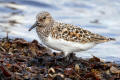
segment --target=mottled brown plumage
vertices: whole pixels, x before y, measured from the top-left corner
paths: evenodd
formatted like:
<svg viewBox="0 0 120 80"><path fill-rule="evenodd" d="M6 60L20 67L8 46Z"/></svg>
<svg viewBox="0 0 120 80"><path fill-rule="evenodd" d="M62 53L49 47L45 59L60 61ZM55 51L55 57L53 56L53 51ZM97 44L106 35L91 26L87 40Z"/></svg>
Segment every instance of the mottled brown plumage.
<svg viewBox="0 0 120 80"><path fill-rule="evenodd" d="M51 33L53 38L60 39L61 38L67 41L70 41L83 43L87 43L91 42L100 43L112 40L115 40L113 38L109 38L102 36L98 34L93 33L87 30L80 28L80 27L69 24L67 24L55 22L51 29Z"/></svg>

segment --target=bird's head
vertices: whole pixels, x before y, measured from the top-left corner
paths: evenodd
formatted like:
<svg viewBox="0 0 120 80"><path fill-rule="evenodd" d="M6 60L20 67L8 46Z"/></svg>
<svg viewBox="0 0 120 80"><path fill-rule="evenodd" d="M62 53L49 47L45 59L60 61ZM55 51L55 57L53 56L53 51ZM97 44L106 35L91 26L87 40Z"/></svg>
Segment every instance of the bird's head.
<svg viewBox="0 0 120 80"><path fill-rule="evenodd" d="M35 23L29 30L30 32L33 28L38 27L46 27L50 25L53 21L53 19L51 15L49 14L51 13L46 12L43 12L39 13L36 17L36 22Z"/></svg>

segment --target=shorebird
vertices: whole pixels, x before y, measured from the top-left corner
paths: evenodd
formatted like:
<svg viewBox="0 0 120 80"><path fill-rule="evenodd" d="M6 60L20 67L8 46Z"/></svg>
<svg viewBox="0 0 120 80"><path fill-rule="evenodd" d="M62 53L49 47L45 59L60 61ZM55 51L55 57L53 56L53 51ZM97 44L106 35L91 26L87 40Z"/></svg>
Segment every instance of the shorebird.
<svg viewBox="0 0 120 80"><path fill-rule="evenodd" d="M40 39L46 46L55 50L61 51L64 52L65 57L66 56L71 53L76 52L85 51L93 47L98 44L110 41L115 40L114 38L110 38L99 35L100 34L93 33L89 31L79 27L80 26L76 26L71 24L60 23L54 20L50 14L51 13L45 12L41 12L37 15L36 20L35 24L28 30L30 31L34 28L36 27L36 31Z"/></svg>

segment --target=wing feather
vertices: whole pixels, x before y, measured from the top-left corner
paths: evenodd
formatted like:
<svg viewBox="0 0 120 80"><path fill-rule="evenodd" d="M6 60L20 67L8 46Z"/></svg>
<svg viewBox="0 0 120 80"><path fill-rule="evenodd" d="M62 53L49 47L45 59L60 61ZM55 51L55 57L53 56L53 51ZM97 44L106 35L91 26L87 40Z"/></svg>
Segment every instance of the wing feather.
<svg viewBox="0 0 120 80"><path fill-rule="evenodd" d="M93 33L87 30L80 28L80 27L69 24L59 23L55 23L57 24L54 24L51 32L52 36L53 37L57 39L61 39L60 38L65 40L70 41L84 43L93 42L97 43L101 43L106 42L112 40L116 40L113 38L109 38L102 36L98 34Z"/></svg>

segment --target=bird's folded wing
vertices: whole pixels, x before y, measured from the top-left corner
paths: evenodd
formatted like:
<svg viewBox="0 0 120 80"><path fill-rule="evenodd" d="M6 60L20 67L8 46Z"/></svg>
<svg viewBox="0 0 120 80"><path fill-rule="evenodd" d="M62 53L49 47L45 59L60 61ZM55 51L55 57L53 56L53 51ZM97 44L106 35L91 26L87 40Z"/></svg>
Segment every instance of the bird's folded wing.
<svg viewBox="0 0 120 80"><path fill-rule="evenodd" d="M87 30L85 30L77 26L76 26L69 24L59 23L58 25L58 23L54 25L51 32L52 36L53 37L57 39L63 39L69 41L77 42L84 43L93 42L97 43L101 43L112 40L116 40L113 38L109 38L102 36L98 34L93 33Z"/></svg>

